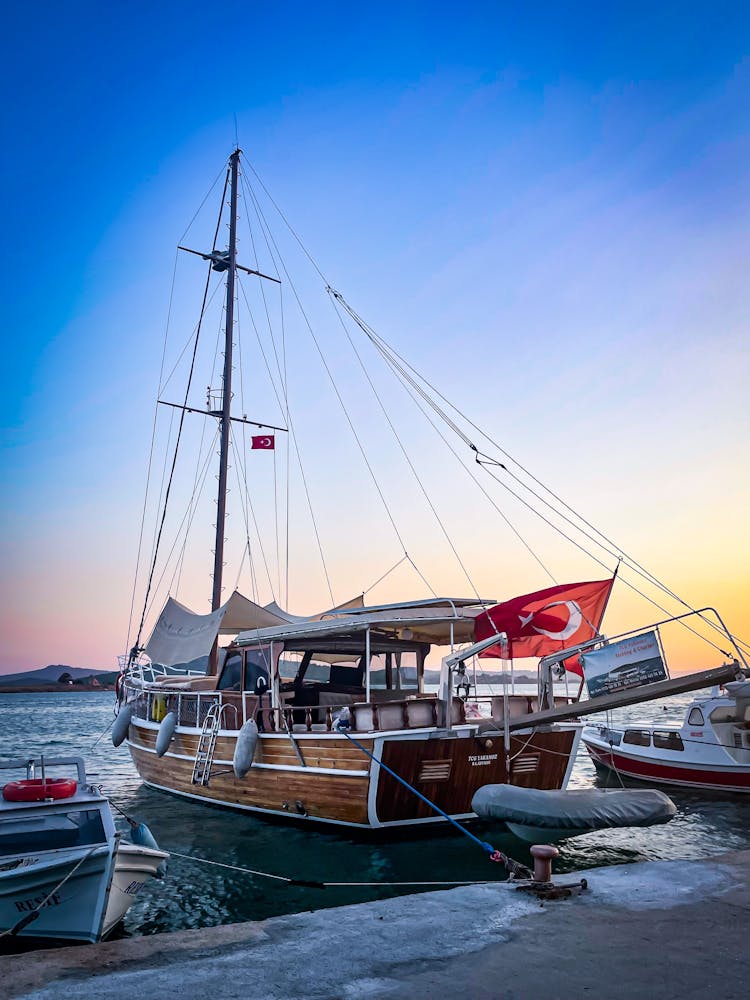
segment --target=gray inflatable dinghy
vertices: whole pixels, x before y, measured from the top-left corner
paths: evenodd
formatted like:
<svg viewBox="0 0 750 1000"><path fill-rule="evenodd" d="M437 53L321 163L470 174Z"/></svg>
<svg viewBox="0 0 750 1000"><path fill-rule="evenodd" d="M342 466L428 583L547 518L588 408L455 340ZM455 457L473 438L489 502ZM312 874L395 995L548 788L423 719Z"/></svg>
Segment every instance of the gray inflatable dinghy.
<svg viewBox="0 0 750 1000"><path fill-rule="evenodd" d="M472 800L472 810L482 819L503 821L517 837L530 842L561 840L605 828L644 827L669 822L676 813L676 806L666 794L654 789L589 789L565 791L540 790L501 784L493 784L479 787Z"/></svg>

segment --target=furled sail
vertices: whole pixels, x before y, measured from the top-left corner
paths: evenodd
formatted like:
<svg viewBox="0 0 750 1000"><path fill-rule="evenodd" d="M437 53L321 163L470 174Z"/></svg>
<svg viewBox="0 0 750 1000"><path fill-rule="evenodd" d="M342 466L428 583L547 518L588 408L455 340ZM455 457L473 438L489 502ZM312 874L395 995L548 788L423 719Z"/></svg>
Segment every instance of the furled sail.
<svg viewBox="0 0 750 1000"><path fill-rule="evenodd" d="M145 651L152 662L167 666L182 663L186 663L209 654L219 631L223 619L227 611L229 602L208 615L198 615L174 599L170 597L162 611L146 644Z"/></svg>

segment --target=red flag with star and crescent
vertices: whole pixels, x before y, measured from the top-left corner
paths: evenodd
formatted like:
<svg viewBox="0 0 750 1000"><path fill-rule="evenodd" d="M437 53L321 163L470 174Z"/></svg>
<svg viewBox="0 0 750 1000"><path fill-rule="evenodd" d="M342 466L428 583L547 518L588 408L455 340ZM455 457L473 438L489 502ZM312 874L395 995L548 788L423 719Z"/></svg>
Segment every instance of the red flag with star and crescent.
<svg viewBox="0 0 750 1000"><path fill-rule="evenodd" d="M275 450L275 435L260 435L258 436L252 436L251 441L251 448L255 450L259 449L262 450Z"/></svg>
<svg viewBox="0 0 750 1000"><path fill-rule="evenodd" d="M508 640L507 657L542 657L590 640L597 636L615 577L606 580L559 585L515 598L494 606L478 616L475 621L475 642L497 633L506 633ZM501 657L500 645L490 647L478 655L484 657ZM566 663L567 669L576 668Z"/></svg>

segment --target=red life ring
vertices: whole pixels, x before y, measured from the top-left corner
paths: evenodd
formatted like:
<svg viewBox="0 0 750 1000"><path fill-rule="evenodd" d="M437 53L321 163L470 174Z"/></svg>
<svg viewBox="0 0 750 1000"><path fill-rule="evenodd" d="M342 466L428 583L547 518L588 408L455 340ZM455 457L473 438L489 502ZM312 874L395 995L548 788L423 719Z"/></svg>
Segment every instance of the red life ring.
<svg viewBox="0 0 750 1000"><path fill-rule="evenodd" d="M47 799L64 799L73 796L77 789L77 783L74 779L66 778L54 778L50 779L29 779L10 782L5 784L2 791L3 797L6 801L21 802L41 801Z"/></svg>

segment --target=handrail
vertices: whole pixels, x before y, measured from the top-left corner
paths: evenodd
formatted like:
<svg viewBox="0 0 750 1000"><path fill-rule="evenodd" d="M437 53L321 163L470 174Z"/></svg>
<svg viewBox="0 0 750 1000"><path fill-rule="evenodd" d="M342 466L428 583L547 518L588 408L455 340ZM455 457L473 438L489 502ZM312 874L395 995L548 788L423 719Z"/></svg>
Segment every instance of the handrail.
<svg viewBox="0 0 750 1000"><path fill-rule="evenodd" d="M314 732L316 726L324 726L326 732L333 732L338 713L347 708L360 718L370 711L372 724L360 732L388 729L430 728L439 725L438 700L437 694L430 694L426 697L397 699L381 702L347 702L330 705L297 705L288 703L281 706L273 706L264 703L264 699L249 692L231 692L242 697L241 705L224 699L226 693L217 691L185 691L177 689L142 687L129 678L125 681L125 698L134 705L136 716L158 723L168 711L175 711L178 726L199 729L211 706L219 702L222 714L226 708L234 711L234 727L239 730L242 720L254 719L260 732L294 732L296 727L303 726L305 732ZM391 714L392 709L403 710L399 725L381 724L380 714ZM420 705L430 709L429 720L410 722L410 705L415 713ZM491 696L480 696L476 700L490 701ZM248 704L252 699L257 699L257 705ZM159 706L158 711L154 711L157 698ZM127 697L135 692L135 698Z"/></svg>

